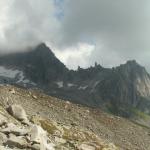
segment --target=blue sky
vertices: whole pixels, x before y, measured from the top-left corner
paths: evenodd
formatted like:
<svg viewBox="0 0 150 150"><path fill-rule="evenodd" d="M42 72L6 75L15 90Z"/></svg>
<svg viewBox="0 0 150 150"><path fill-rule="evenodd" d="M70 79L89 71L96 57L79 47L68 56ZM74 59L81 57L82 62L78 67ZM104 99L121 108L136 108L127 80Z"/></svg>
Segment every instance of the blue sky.
<svg viewBox="0 0 150 150"><path fill-rule="evenodd" d="M56 16L60 21L63 17L64 15L64 0L54 0L55 6L57 7Z"/></svg>

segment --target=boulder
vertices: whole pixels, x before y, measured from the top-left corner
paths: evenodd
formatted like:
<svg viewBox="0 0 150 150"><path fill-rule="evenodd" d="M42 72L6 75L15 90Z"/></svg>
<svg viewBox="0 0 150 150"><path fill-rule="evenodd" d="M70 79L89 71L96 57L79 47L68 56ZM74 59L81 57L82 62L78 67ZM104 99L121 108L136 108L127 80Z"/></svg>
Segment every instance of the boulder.
<svg viewBox="0 0 150 150"><path fill-rule="evenodd" d="M27 135L29 131L30 130L23 127L16 126L16 125L12 123L8 123L10 124L7 124L7 127L3 129L0 130L0 132L7 134L10 134L11 133L17 136Z"/></svg>
<svg viewBox="0 0 150 150"><path fill-rule="evenodd" d="M0 127L7 123L7 118L0 114Z"/></svg>
<svg viewBox="0 0 150 150"><path fill-rule="evenodd" d="M46 131L42 130L44 129L42 128L41 127L37 125L33 125L29 134L30 136L30 141L36 144L40 144L40 150L54 150L53 146L55 146L53 144L49 144L47 143L48 139Z"/></svg>
<svg viewBox="0 0 150 150"><path fill-rule="evenodd" d="M13 89L9 89L9 90L11 94L15 94L16 93L14 87Z"/></svg>
<svg viewBox="0 0 150 150"><path fill-rule="evenodd" d="M10 134L10 136L8 140L4 143L4 146L8 146L10 148L17 148L24 149L28 148L28 144L25 138L21 136L16 136L12 134Z"/></svg>
<svg viewBox="0 0 150 150"><path fill-rule="evenodd" d="M25 111L22 107L23 106L18 105L14 105L16 104L9 106L7 110L8 110L8 111L12 116L18 120L23 122L24 123L29 123L26 112Z"/></svg>
<svg viewBox="0 0 150 150"><path fill-rule="evenodd" d="M93 146L88 144L81 144L78 149L81 150L95 150L97 149Z"/></svg>
<svg viewBox="0 0 150 150"><path fill-rule="evenodd" d="M0 145L1 145L5 142L7 141L7 136L4 134L0 132ZM1 150L1 149L0 148L0 150Z"/></svg>
<svg viewBox="0 0 150 150"><path fill-rule="evenodd" d="M40 150L40 144L33 144L31 147L31 149L38 150Z"/></svg>
<svg viewBox="0 0 150 150"><path fill-rule="evenodd" d="M8 146L0 146L0 150L11 150L13 149L6 147ZM17 150L21 150L19 149L14 149Z"/></svg>
<svg viewBox="0 0 150 150"><path fill-rule="evenodd" d="M36 143L40 143L44 140L45 141L46 140L47 142L47 136L46 131L44 131L41 127L37 125L33 125L31 128L31 130L29 134L30 135L30 139L31 141Z"/></svg>

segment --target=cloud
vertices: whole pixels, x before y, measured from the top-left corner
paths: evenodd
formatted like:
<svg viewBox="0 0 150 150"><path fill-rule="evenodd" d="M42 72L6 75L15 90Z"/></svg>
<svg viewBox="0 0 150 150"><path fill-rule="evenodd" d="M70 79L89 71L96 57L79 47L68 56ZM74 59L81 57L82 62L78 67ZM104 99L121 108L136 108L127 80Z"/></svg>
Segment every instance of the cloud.
<svg viewBox="0 0 150 150"><path fill-rule="evenodd" d="M89 67L90 63L89 62L90 57L92 52L94 51L95 47L96 46L85 43L78 43L78 44L74 46L68 47L62 51L59 50L61 49L55 49L55 53L58 58L65 64L67 64L67 67L71 68L70 69L74 68L72 69L77 69L78 65L79 67L81 63L83 68L87 67L85 68Z"/></svg>
<svg viewBox="0 0 150 150"><path fill-rule="evenodd" d="M149 65L150 64L148 56L150 55L150 1L148 0L143 1L139 0L94 0L74 0L76 1L67 0L65 4L64 14L64 19L62 25L63 38L63 42L66 46L70 45L74 45L79 42L88 42L86 43L92 42L96 45L95 49L91 54L91 58L89 61L93 63L95 61L102 62L106 66L110 66L117 65L123 62L128 59L136 59L145 66L149 61Z"/></svg>
<svg viewBox="0 0 150 150"><path fill-rule="evenodd" d="M39 43L43 41L48 41L46 40L52 41L54 40L58 30L59 26L59 22L56 16L56 8L55 4L53 0L27 0L23 1L17 0L0 0L0 40L1 52L14 51L24 49L31 46L34 46Z"/></svg>
<svg viewBox="0 0 150 150"><path fill-rule="evenodd" d="M70 68L77 68L78 65L85 67L92 65L96 61L102 65L109 67L123 63L129 59L135 59L150 70L150 64L149 60L150 56L150 0L73 0L27 0L23 1L19 0L0 0L0 53L18 51L24 50L28 47L34 46L41 42L47 42L59 58Z"/></svg>

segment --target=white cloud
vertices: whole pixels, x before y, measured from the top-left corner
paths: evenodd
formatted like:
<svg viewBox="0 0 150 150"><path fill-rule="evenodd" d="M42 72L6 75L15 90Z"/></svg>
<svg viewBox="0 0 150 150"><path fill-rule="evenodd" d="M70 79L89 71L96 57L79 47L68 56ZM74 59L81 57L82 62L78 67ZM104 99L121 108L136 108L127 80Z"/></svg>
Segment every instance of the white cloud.
<svg viewBox="0 0 150 150"><path fill-rule="evenodd" d="M49 43L50 47L55 51L57 56L70 68L75 68L79 65L85 67L91 65L96 61L105 66L113 66L123 62L129 59L136 59L143 65L150 69L150 64L149 60L150 52L150 4L149 0L108 0L57 0L57 4L55 0L0 0L0 52L12 52L17 50L19 51L27 47L36 45L37 43L44 42Z"/></svg>
<svg viewBox="0 0 150 150"><path fill-rule="evenodd" d="M129 59L137 59L141 64L146 66L150 66L149 58L146 56L150 55L150 1L148 0L140 1L142 0L113 0L115 1L109 0L67 0L65 7L65 12L64 20L62 26L63 30L63 37L65 45L73 45L81 41L84 42L90 41L94 41L96 46L95 50L91 54L91 58L88 62L95 61L102 62L106 66L112 66L123 62Z"/></svg>
<svg viewBox="0 0 150 150"><path fill-rule="evenodd" d="M26 1L18 0L0 0L0 42L1 52L5 51L5 52L20 50L26 48L30 46L33 46L39 43L47 40L52 41L58 38L56 38L57 32L59 29L59 22L55 16L56 8L53 0L24 0Z"/></svg>
<svg viewBox="0 0 150 150"><path fill-rule="evenodd" d="M79 43L77 45L70 47L66 47L68 48L61 50L63 51L59 50L56 50L55 48L55 53L58 58L71 69L77 69L78 65L81 67L85 67L84 68L89 66L89 61L91 54L94 50L95 49L95 45L93 45L85 43Z"/></svg>

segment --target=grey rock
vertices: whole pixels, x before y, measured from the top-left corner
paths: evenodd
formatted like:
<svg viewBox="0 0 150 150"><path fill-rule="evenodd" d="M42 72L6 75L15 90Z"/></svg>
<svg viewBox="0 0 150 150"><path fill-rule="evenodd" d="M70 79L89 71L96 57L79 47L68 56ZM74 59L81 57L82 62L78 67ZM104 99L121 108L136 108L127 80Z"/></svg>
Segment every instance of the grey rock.
<svg viewBox="0 0 150 150"><path fill-rule="evenodd" d="M3 129L0 130L2 133L9 134L11 133L16 135L17 136L27 135L27 134L29 131L29 129L22 127L16 125L12 123L8 123L10 124L7 124L7 127Z"/></svg>
<svg viewBox="0 0 150 150"><path fill-rule="evenodd" d="M0 145L1 145L7 141L7 136L3 133L0 132Z"/></svg>
<svg viewBox="0 0 150 150"><path fill-rule="evenodd" d="M96 150L96 148L90 145L85 144L81 144L78 148L80 150Z"/></svg>
<svg viewBox="0 0 150 150"><path fill-rule="evenodd" d="M25 111L22 107L22 106L14 104L14 105L9 106L8 109L7 109L10 114L15 118L20 121L25 122L29 122L27 116L26 112Z"/></svg>
<svg viewBox="0 0 150 150"><path fill-rule="evenodd" d="M0 146L0 150L12 150L12 148L8 148L7 146ZM21 150L19 149L14 149L17 150Z"/></svg>
<svg viewBox="0 0 150 150"><path fill-rule="evenodd" d="M40 150L40 144L33 144L31 147L32 150Z"/></svg>
<svg viewBox="0 0 150 150"><path fill-rule="evenodd" d="M7 123L7 118L0 114L0 127Z"/></svg>
<svg viewBox="0 0 150 150"><path fill-rule="evenodd" d="M9 138L4 144L4 145L9 147L10 148L18 148L23 149L28 148L28 144L25 138L21 136L18 136L18 137L12 134L11 134Z"/></svg>
<svg viewBox="0 0 150 150"><path fill-rule="evenodd" d="M31 130L29 134L30 136L30 141L36 144L40 144L40 150L53 150L54 148L53 147L54 145L53 144L49 144L47 143L48 139L46 131L44 131L41 127L37 125L33 125L31 128Z"/></svg>

